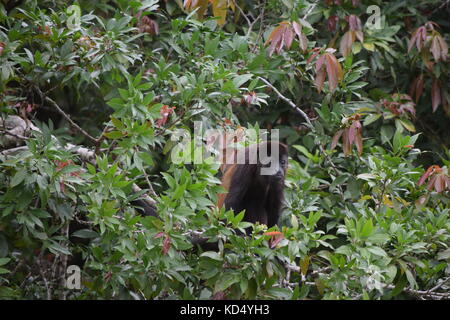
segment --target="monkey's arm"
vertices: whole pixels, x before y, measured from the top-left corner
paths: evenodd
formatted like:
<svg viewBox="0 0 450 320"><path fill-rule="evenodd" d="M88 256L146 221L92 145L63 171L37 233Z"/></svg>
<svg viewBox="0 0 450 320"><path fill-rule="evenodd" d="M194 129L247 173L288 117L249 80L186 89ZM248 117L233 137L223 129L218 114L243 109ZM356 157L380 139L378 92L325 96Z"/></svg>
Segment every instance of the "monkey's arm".
<svg viewBox="0 0 450 320"><path fill-rule="evenodd" d="M228 193L225 198L224 205L226 210L233 209L235 213L239 213L241 211L245 209L244 197L250 188L255 177L256 169L257 171L256 165L242 164L236 166L235 170L233 170L233 174L229 188Z"/></svg>

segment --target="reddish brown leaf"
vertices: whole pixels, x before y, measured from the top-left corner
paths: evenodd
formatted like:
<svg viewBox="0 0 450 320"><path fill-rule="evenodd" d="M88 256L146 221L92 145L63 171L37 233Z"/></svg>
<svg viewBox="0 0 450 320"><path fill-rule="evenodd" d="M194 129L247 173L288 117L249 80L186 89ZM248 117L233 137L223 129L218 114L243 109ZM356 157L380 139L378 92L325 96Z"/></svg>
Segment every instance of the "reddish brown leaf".
<svg viewBox="0 0 450 320"><path fill-rule="evenodd" d="M326 61L326 66L327 74L329 82L329 87L330 91L334 91L337 87L338 83L342 78L342 69L339 63L334 55L330 53L325 53Z"/></svg>
<svg viewBox="0 0 450 320"><path fill-rule="evenodd" d="M437 176L432 176L429 181L427 187L428 190L431 191L433 190L434 186Z"/></svg>
<svg viewBox="0 0 450 320"><path fill-rule="evenodd" d="M226 297L225 292L221 291L216 292L212 297L212 300L226 300Z"/></svg>
<svg viewBox="0 0 450 320"><path fill-rule="evenodd" d="M284 239L284 235L280 236L278 236L273 238L269 241L270 245L270 248L274 248Z"/></svg>
<svg viewBox="0 0 450 320"><path fill-rule="evenodd" d="M316 64L316 72L319 72L322 68L324 63L326 59L325 54L321 56L317 59Z"/></svg>
<svg viewBox="0 0 450 320"><path fill-rule="evenodd" d="M437 165L431 165L421 177L418 182L418 186L422 185L429 176L436 172L440 172L441 170L441 168Z"/></svg>
<svg viewBox="0 0 450 320"><path fill-rule="evenodd" d="M355 142L357 149L359 155L361 155L363 151L363 143L362 138L361 129L359 129L356 134L355 138Z"/></svg>
<svg viewBox="0 0 450 320"><path fill-rule="evenodd" d="M441 37L440 35L436 37L438 40L441 50L441 55L440 53L441 59L442 61L446 61L448 54L448 46L445 40L442 36Z"/></svg>
<svg viewBox="0 0 450 320"><path fill-rule="evenodd" d="M332 32L336 31L338 20L339 22L339 17L335 15L331 15L327 20L327 29L331 32Z"/></svg>
<svg viewBox="0 0 450 320"><path fill-rule="evenodd" d="M433 112L435 112L440 104L441 104L441 87L440 82L438 79L434 79L432 86L431 92L432 102L432 108Z"/></svg>
<svg viewBox="0 0 450 320"><path fill-rule="evenodd" d="M416 38L416 46L419 52L420 51L421 51L426 40L427 35L425 27L420 27L418 31L418 35Z"/></svg>
<svg viewBox="0 0 450 320"><path fill-rule="evenodd" d="M166 235L165 240L164 238L162 250L163 255L166 255L168 252L170 248L171 240L169 235Z"/></svg>
<svg viewBox="0 0 450 320"><path fill-rule="evenodd" d="M336 146L340 137L341 137L344 131L344 130L340 129L342 130L338 130L335 134L332 139L332 144L331 142L330 150L333 150Z"/></svg>
<svg viewBox="0 0 450 320"><path fill-rule="evenodd" d="M299 45L302 51L306 51L308 47L308 41L306 36L304 35L306 34L301 33L299 37Z"/></svg>
<svg viewBox="0 0 450 320"><path fill-rule="evenodd" d="M283 41L284 43L286 48L289 49L291 46L294 38L294 34L293 30L289 27L286 26L283 33Z"/></svg>
<svg viewBox="0 0 450 320"><path fill-rule="evenodd" d="M265 232L264 235L272 236L276 236L283 235L283 233L279 231L272 231L268 232Z"/></svg>
<svg viewBox="0 0 450 320"><path fill-rule="evenodd" d="M415 96L415 101L417 104L423 92L424 78L423 73L421 74L415 78L411 86L410 91L410 97Z"/></svg>
<svg viewBox="0 0 450 320"><path fill-rule="evenodd" d="M311 50L312 54L311 55L308 59L307 62L308 64L312 62L317 56L318 55L319 55L321 48L316 47ZM318 71L316 67L316 72Z"/></svg>
<svg viewBox="0 0 450 320"><path fill-rule="evenodd" d="M155 239L160 238L163 236L164 236L164 232L161 232L157 233L154 237Z"/></svg>
<svg viewBox="0 0 450 320"><path fill-rule="evenodd" d="M342 38L340 42L340 52L345 58L351 51L351 49L355 39L355 35L354 31L347 31Z"/></svg>
<svg viewBox="0 0 450 320"><path fill-rule="evenodd" d="M349 29L352 31L355 31L362 30L362 26L361 21L356 15L350 15L348 18L349 25Z"/></svg>
<svg viewBox="0 0 450 320"><path fill-rule="evenodd" d="M295 22L292 22L292 26L297 36L300 38L301 34L302 34L301 29L302 31L302 25L297 22L293 21Z"/></svg>
<svg viewBox="0 0 450 320"><path fill-rule="evenodd" d="M326 75L326 72L324 68L321 68L316 74L315 83L316 89L317 87L318 92L321 92L323 89L325 79Z"/></svg>
<svg viewBox="0 0 450 320"><path fill-rule="evenodd" d="M266 42L266 46L270 41L271 45L269 47L269 56L272 56L273 52L277 49L277 52L281 51L283 34L284 25L280 24L280 25L274 28L274 29L269 36L268 40Z"/></svg>
<svg viewBox="0 0 450 320"><path fill-rule="evenodd" d="M355 31L356 38L362 43L364 42L364 39L363 32L359 30L357 31Z"/></svg>
<svg viewBox="0 0 450 320"><path fill-rule="evenodd" d="M351 145L349 141L349 136L348 129L344 129L343 136L342 135L343 141L343 150L345 155L351 155Z"/></svg>
<svg viewBox="0 0 450 320"><path fill-rule="evenodd" d="M353 123L352 123L348 129L348 139L350 146L355 141L356 133L357 135L357 130Z"/></svg>
<svg viewBox="0 0 450 320"><path fill-rule="evenodd" d="M439 193L443 192L445 189L445 176L442 174L438 175L437 175L435 180L434 187L435 191Z"/></svg>
<svg viewBox="0 0 450 320"><path fill-rule="evenodd" d="M441 56L441 49L439 41L437 36L434 36L432 39L432 43L430 49L431 52L435 61L437 62L440 60Z"/></svg>
<svg viewBox="0 0 450 320"><path fill-rule="evenodd" d="M414 31L409 40L408 45L408 53L410 52L416 42L416 38L418 35L418 30Z"/></svg>

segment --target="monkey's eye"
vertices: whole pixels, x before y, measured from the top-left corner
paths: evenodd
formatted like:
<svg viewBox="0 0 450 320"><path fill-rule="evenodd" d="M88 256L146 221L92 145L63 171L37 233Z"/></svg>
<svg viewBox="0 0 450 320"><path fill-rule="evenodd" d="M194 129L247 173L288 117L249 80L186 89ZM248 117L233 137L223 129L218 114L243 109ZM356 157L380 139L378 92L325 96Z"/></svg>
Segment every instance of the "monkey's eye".
<svg viewBox="0 0 450 320"><path fill-rule="evenodd" d="M283 164L283 166L286 165L286 160L282 159L280 162L282 166Z"/></svg>

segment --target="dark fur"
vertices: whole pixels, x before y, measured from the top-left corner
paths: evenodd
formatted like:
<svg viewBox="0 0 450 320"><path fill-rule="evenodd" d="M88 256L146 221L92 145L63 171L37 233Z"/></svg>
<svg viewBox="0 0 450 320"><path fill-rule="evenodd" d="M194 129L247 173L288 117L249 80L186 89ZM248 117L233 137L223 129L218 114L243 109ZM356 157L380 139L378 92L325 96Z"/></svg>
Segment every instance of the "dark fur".
<svg viewBox="0 0 450 320"><path fill-rule="evenodd" d="M245 149L246 162L243 164L238 164L226 165L225 173L222 178L222 186L229 191L226 195L219 195L218 207L224 206L226 210L232 209L236 214L245 209L244 220L248 222L266 224L269 228L277 224L280 216L284 197L283 190L288 157L288 150L286 145L276 142L263 142L269 146L268 156L271 156L271 146L279 147L279 156L277 160L281 167L274 175L261 175L261 169L263 165L260 163L253 164L249 162L249 151L257 150L259 160L259 152L261 144L250 146ZM194 245L198 245L204 250L218 250L218 242L208 242L208 239L198 236L192 238L191 241ZM247 234L252 230L247 229ZM285 165L281 165L282 160Z"/></svg>
<svg viewBox="0 0 450 320"><path fill-rule="evenodd" d="M271 148L275 147L279 147L279 157L280 169L274 175L261 175L262 164L258 161L258 164L250 164L248 153L256 148L253 146L246 148L246 164L236 164L234 170L230 167L225 173L224 180L228 172L233 174L227 195L225 199L224 204L226 210L233 209L235 213L245 210L244 221L266 224L269 228L278 223L284 198L283 194L285 174L287 166L288 149L286 145L276 142L264 142L256 146L259 160L259 151L262 144L266 144L269 150L268 155L271 156ZM281 165L283 159L285 164Z"/></svg>

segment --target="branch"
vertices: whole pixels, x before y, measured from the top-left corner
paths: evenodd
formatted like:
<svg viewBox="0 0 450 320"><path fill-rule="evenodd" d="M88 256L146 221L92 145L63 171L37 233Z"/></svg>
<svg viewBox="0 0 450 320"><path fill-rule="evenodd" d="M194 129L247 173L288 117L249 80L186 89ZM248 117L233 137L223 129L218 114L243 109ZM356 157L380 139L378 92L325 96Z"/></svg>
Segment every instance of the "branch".
<svg viewBox="0 0 450 320"><path fill-rule="evenodd" d="M247 22L247 23L249 27L247 32L246 36L248 39L252 30L253 26L260 17L259 15L252 23L250 20L245 14L243 10L238 4L236 1L234 4L238 9Z"/></svg>
<svg viewBox="0 0 450 320"><path fill-rule="evenodd" d="M263 78L258 76L258 79L262 80L265 84L272 88L279 97L286 102L298 113L305 119L309 126L312 131L315 131L310 119L306 114L304 111L299 108L288 98L281 94L279 90L273 86L270 82ZM326 152L322 144L320 142L318 145L320 151L323 153L330 164L333 170L335 171L336 175L340 175L337 168L329 156ZM342 197L343 199L344 197L344 193L340 185L337 186L337 187Z"/></svg>
<svg viewBox="0 0 450 320"><path fill-rule="evenodd" d="M18 136L22 136L25 138L30 132L32 130L40 132L40 129L32 124L29 120L25 120L17 116L11 116L4 120L0 119L0 124L11 126L11 124L16 125L16 128L20 128ZM72 144L66 144L64 149L73 153L77 154L83 162L88 162L96 166L95 155L94 150L85 147L79 146ZM1 151L0 156L6 156L14 154L21 151L28 150L28 146L22 146ZM145 194L142 196L142 200L150 206L155 205L156 201L149 196ZM133 183L132 188L133 192L137 193L143 191L140 187ZM153 196L155 194L149 180L147 178L147 184L148 182ZM52 136L52 140L53 139L57 141L56 137ZM13 142L15 143L22 142L18 140ZM123 171L119 168L118 172L120 173Z"/></svg>
<svg viewBox="0 0 450 320"><path fill-rule="evenodd" d="M96 145L99 143L100 139L101 138L97 139L93 137L86 131L75 123L59 106L57 103L50 98L44 95L41 90L37 87L35 87L35 88L43 100L44 100L50 104L68 121L70 125L90 140Z"/></svg>
<svg viewBox="0 0 450 320"><path fill-rule="evenodd" d="M305 21L309 15L314 9L319 1L315 1L317 2L312 3L308 10L305 14L303 18Z"/></svg>
<svg viewBox="0 0 450 320"><path fill-rule="evenodd" d="M288 98L281 94L279 90L276 88L269 82L265 79L261 77L258 76L258 78L275 91L275 92L280 98L286 102L298 113L304 118L312 130L313 130L313 126L310 119L304 111L299 108Z"/></svg>

